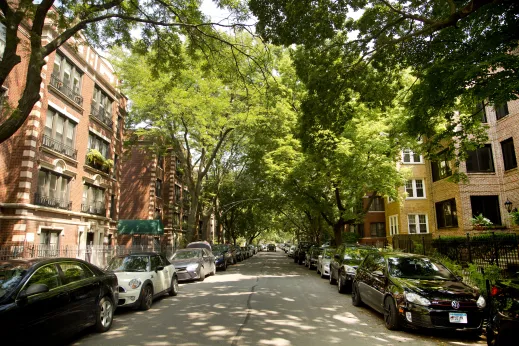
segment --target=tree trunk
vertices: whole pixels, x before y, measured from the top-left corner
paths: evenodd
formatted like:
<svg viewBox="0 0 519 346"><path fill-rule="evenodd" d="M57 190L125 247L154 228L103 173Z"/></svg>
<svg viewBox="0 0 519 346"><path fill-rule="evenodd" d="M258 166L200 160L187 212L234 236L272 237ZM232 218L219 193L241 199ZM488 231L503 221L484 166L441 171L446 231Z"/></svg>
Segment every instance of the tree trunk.
<svg viewBox="0 0 519 346"><path fill-rule="evenodd" d="M339 246L342 242L342 235L344 231L345 221L341 218L334 224L333 228L334 232L334 238L335 246Z"/></svg>

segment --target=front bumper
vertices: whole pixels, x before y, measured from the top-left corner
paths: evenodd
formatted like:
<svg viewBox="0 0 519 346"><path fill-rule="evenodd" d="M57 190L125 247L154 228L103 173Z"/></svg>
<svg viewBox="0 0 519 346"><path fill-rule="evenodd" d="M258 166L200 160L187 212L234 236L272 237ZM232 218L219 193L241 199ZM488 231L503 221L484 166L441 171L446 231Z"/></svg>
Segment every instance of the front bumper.
<svg viewBox="0 0 519 346"><path fill-rule="evenodd" d="M328 265L323 265L322 268L322 274L325 275L330 275L330 266Z"/></svg>
<svg viewBox="0 0 519 346"><path fill-rule="evenodd" d="M217 269L221 269L226 267L225 266L226 260L224 259L219 259L215 261L215 265Z"/></svg>
<svg viewBox="0 0 519 346"><path fill-rule="evenodd" d="M130 288L126 289L123 287L119 286L118 298L118 302L117 306L120 307L132 307L137 306L140 302L139 300L141 292L142 285L136 289L132 289Z"/></svg>
<svg viewBox="0 0 519 346"><path fill-rule="evenodd" d="M432 307L422 306L410 303L404 305L399 307L399 315L403 323L411 327L416 327L436 329L457 330L476 331L482 329L484 314L484 310L474 309L462 309L458 310L450 309L439 309ZM467 323L452 323L449 319L449 313L465 313L467 316Z"/></svg>
<svg viewBox="0 0 519 346"><path fill-rule="evenodd" d="M196 280L200 278L199 271L193 271L195 272L188 271L184 268L182 269L177 269L177 273L178 281L187 281Z"/></svg>

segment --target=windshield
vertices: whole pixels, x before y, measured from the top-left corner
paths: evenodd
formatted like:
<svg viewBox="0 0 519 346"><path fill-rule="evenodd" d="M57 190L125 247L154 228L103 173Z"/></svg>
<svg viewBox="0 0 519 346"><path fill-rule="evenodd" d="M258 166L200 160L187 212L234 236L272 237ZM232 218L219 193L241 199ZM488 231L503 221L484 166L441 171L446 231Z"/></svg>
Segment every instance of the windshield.
<svg viewBox="0 0 519 346"><path fill-rule="evenodd" d="M229 247L225 245L214 245L213 248L213 253L221 253L229 251Z"/></svg>
<svg viewBox="0 0 519 346"><path fill-rule="evenodd" d="M178 251L173 255L171 259L173 260L186 259L197 258L201 257L201 251Z"/></svg>
<svg viewBox="0 0 519 346"><path fill-rule="evenodd" d="M392 258L388 258L388 264L389 274L394 277L400 278L413 279L436 280L456 280L456 277L444 266L440 263L428 258L417 258L413 257L409 258L399 257L394 257Z"/></svg>
<svg viewBox="0 0 519 346"><path fill-rule="evenodd" d="M0 263L0 298L9 295L17 286L20 282L24 276L26 272L30 265L23 263Z"/></svg>
<svg viewBox="0 0 519 346"><path fill-rule="evenodd" d="M360 264L363 260L368 254L370 250L366 249L354 248L346 248L343 254L344 255L343 259L345 264L356 265Z"/></svg>
<svg viewBox="0 0 519 346"><path fill-rule="evenodd" d="M331 248L327 248L324 252L323 256L324 256L325 259L331 259L333 256L336 250L337 249Z"/></svg>
<svg viewBox="0 0 519 346"><path fill-rule="evenodd" d="M127 256L125 257L114 257L111 261L106 270L116 272L147 272L147 266L149 262L149 256Z"/></svg>

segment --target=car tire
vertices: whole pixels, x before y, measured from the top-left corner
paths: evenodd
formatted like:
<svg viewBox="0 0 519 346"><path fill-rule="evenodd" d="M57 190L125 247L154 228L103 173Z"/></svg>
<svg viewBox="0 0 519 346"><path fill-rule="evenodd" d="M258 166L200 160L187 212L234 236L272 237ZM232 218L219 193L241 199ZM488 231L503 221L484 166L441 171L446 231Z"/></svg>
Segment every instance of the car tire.
<svg viewBox="0 0 519 346"><path fill-rule="evenodd" d="M320 274L320 276L323 280L325 277L325 276L322 269L321 268Z"/></svg>
<svg viewBox="0 0 519 346"><path fill-rule="evenodd" d="M342 294L346 293L346 291L345 286L341 277L340 273L338 273L338 277L337 282L338 292Z"/></svg>
<svg viewBox="0 0 519 346"><path fill-rule="evenodd" d="M172 296L177 296L178 294L178 279L176 275L175 275L172 277L170 289L168 292L169 295Z"/></svg>
<svg viewBox="0 0 519 346"><path fill-rule="evenodd" d="M319 274L320 274L319 267L320 266L316 265L316 273Z"/></svg>
<svg viewBox="0 0 519 346"><path fill-rule="evenodd" d="M297 257L294 256L294 263L297 263L298 259L297 261Z"/></svg>
<svg viewBox="0 0 519 346"><path fill-rule="evenodd" d="M400 325L398 313L393 298L389 297L385 297L387 298L384 301L384 321L385 327L389 330L398 330L400 329Z"/></svg>
<svg viewBox="0 0 519 346"><path fill-rule="evenodd" d="M205 277L205 271L204 273L203 268L200 268L199 275L199 279L197 279L201 282L204 281Z"/></svg>
<svg viewBox="0 0 519 346"><path fill-rule="evenodd" d="M227 269L227 263L228 262L224 261L224 265L222 269L222 271L226 271Z"/></svg>
<svg viewBox="0 0 519 346"><path fill-rule="evenodd" d="M139 306L141 310L145 311L150 309L152 305L153 297L153 290L152 286L149 284L145 286L144 286L141 291L140 305Z"/></svg>
<svg viewBox="0 0 519 346"><path fill-rule="evenodd" d="M97 332L102 333L108 331L113 323L114 305L111 299L105 296L99 301L97 309L96 317L96 321L95 328Z"/></svg>
<svg viewBox="0 0 519 346"><path fill-rule="evenodd" d="M352 285L352 291L351 295L352 301L352 305L358 307L362 306L362 302L361 297L359 293L358 287L354 282Z"/></svg>
<svg viewBox="0 0 519 346"><path fill-rule="evenodd" d="M211 275L213 275L213 277L216 273L216 264L213 264L213 270Z"/></svg>

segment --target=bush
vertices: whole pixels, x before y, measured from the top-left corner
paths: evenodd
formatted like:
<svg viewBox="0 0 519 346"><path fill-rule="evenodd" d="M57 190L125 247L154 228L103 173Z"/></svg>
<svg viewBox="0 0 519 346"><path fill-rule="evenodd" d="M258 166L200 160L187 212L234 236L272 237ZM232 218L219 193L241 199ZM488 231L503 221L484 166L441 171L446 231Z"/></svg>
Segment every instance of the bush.
<svg viewBox="0 0 519 346"><path fill-rule="evenodd" d="M357 243L357 242L359 239L359 235L355 233L349 232L345 233L343 233L342 238L343 242L346 243Z"/></svg>
<svg viewBox="0 0 519 346"><path fill-rule="evenodd" d="M457 276L463 276L463 273L462 266L448 257L438 254L431 256L441 263Z"/></svg>
<svg viewBox="0 0 519 346"><path fill-rule="evenodd" d="M486 280L493 282L501 278L501 270L497 265L492 265L482 268L474 264L469 264L468 271L469 269L470 280L475 286L479 288L482 294L487 295L486 284Z"/></svg>

